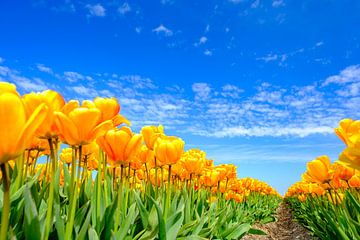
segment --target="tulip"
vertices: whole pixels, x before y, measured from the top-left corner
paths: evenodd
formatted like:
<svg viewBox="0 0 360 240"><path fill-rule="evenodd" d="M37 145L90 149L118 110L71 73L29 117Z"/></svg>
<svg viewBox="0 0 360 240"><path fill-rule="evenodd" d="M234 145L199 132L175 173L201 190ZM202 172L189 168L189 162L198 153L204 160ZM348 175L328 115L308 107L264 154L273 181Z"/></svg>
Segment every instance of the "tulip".
<svg viewBox="0 0 360 240"><path fill-rule="evenodd" d="M160 162L165 165L170 165L175 164L179 161L184 150L184 141L181 139L177 137L169 136L163 136L158 138L154 146L155 146L155 154L156 160Z"/></svg>
<svg viewBox="0 0 360 240"><path fill-rule="evenodd" d="M19 95L16 91L15 85L1 81L0 86L0 162L3 181L3 186L4 190L3 195L3 206L1 223L0 238L1 240L6 239L8 228L10 205L10 196L9 192L10 184L10 177L7 162L12 159L16 158L23 153L27 146L29 146L38 128L42 125L48 114L48 109L45 104L39 104L30 116L26 114L26 109ZM20 167L21 171L22 173L22 167Z"/></svg>
<svg viewBox="0 0 360 240"><path fill-rule="evenodd" d="M181 159L181 163L182 165L186 170L189 174L193 174L200 175L205 165L205 161L206 153L198 149L191 149L186 152L183 155Z"/></svg>
<svg viewBox="0 0 360 240"><path fill-rule="evenodd" d="M48 109L45 104L41 104L33 111L31 115L27 116L25 107L19 94L13 92L15 87L13 84L1 83L0 88L0 143L0 165L12 159L14 159L24 152L25 148L29 146L32 140L35 136L35 134L38 129L44 122L48 113Z"/></svg>
<svg viewBox="0 0 360 240"><path fill-rule="evenodd" d="M320 183L325 183L332 179L332 174L331 165L329 157L325 156L321 156L308 163L307 164L307 170L306 175L310 181Z"/></svg>
<svg viewBox="0 0 360 240"><path fill-rule="evenodd" d="M94 103L96 107L100 110L102 114L101 117L101 121L112 120L114 125L115 127L124 123L130 126L130 122L124 117L122 115L118 114L120 110L120 106L116 98L102 98L98 97L94 99Z"/></svg>
<svg viewBox="0 0 360 240"><path fill-rule="evenodd" d="M72 159L72 148L66 148L62 149L62 150L60 154L60 160L69 165L70 163L71 165Z"/></svg>
<svg viewBox="0 0 360 240"><path fill-rule="evenodd" d="M131 158L134 154L136 154L140 147L141 147L142 137L140 134L134 134L129 127L123 127L122 128L109 130L105 135L98 138L97 141L100 147L107 155L112 162L121 165L128 165Z"/></svg>
<svg viewBox="0 0 360 240"><path fill-rule="evenodd" d="M23 95L23 101L28 115L31 115L38 106L43 103L47 105L48 111L47 118L37 131L37 135L44 138L49 139L55 136L57 136L58 132L57 128L54 121L54 115L55 111L60 111L65 104L63 97L58 93L51 90L47 90L40 93L31 93Z"/></svg>
<svg viewBox="0 0 360 240"><path fill-rule="evenodd" d="M72 109L67 115L62 112L55 112L55 123L59 130L60 137L63 141L69 145L73 146L77 146L84 145L88 144L94 140L99 136L104 134L105 132L113 127L113 124L111 120L108 120L101 122L101 112L98 108L93 108L77 107L79 108Z"/></svg>
<svg viewBox="0 0 360 240"><path fill-rule="evenodd" d="M360 142L360 120L355 121L351 119L342 119L344 120L340 121L339 126L338 128L335 128L335 132L344 143L350 147L357 142Z"/></svg>
<svg viewBox="0 0 360 240"><path fill-rule="evenodd" d="M158 127L154 126L146 126L142 128L141 133L143 135L144 141L149 150L153 150L154 149L154 145L158 138L164 135L163 125L159 125Z"/></svg>

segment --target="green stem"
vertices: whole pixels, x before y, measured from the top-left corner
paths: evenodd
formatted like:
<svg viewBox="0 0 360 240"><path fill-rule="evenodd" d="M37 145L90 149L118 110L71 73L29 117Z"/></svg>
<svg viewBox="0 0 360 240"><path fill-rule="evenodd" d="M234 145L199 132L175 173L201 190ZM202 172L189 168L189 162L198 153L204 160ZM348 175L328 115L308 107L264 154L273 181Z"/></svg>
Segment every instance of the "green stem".
<svg viewBox="0 0 360 240"><path fill-rule="evenodd" d="M10 185L10 178L9 174L8 163L3 163L5 164L1 164L1 168L3 183L3 205L1 221L0 240L6 240L7 238L8 227L9 223L10 203L10 191L9 193Z"/></svg>
<svg viewBox="0 0 360 240"><path fill-rule="evenodd" d="M103 161L103 169L102 167L103 177L104 193L104 199L105 205L107 208L108 204L108 196L107 189L108 191L107 186L108 188L107 181L107 162L106 164L107 160L107 156L100 150L102 152L100 153ZM100 176L101 178L101 175Z"/></svg>
<svg viewBox="0 0 360 240"><path fill-rule="evenodd" d="M72 197L70 201L70 211L67 225L66 226L65 239L72 239L72 235L74 222L76 206L77 205L78 191L78 183L80 180L80 174L78 171L77 179L73 186L72 193L73 191ZM81 159L82 155L82 147L80 144L79 149L79 159ZM72 166L72 173L76 171L76 164ZM79 163L78 170L79 172L80 165ZM73 162L74 164L74 160L73 158Z"/></svg>
<svg viewBox="0 0 360 240"><path fill-rule="evenodd" d="M168 212L170 208L170 204L171 188L171 167L173 166L169 165L168 178L168 185L166 198L166 202L164 212L164 219L166 220L168 213Z"/></svg>
<svg viewBox="0 0 360 240"><path fill-rule="evenodd" d="M117 229L117 228L119 224L121 211L121 206L120 208L122 198L123 184L123 173L124 167L125 166L121 165L120 178L120 182L118 190L117 201L117 209L115 217L114 230L115 233Z"/></svg>
<svg viewBox="0 0 360 240"><path fill-rule="evenodd" d="M97 184L96 201L96 218L98 222L100 222L101 216L100 217L101 211L101 203L100 205L101 197L101 170L102 158L103 156L101 152L99 152L98 172L97 179ZM97 224L97 232L101 231L100 230L100 224ZM104 186L105 188L107 187L105 186ZM101 151L100 149L99 151ZM106 202L105 203L106 205Z"/></svg>
<svg viewBox="0 0 360 240"><path fill-rule="evenodd" d="M50 183L49 200L48 200L45 228L45 233L44 231L43 239L48 239L49 233L50 233L50 229L52 226L52 222L53 218L52 214L54 197L55 179L55 167L56 161L55 157L54 148L51 137L48 141L50 150L50 154L51 160L50 158L51 170L50 174L51 178Z"/></svg>

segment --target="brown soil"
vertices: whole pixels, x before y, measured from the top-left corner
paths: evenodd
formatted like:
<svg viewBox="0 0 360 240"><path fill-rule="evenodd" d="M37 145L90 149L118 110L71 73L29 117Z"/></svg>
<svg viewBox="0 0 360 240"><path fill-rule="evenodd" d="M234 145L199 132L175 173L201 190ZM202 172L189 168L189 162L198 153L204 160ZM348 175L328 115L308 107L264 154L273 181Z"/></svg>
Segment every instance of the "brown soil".
<svg viewBox="0 0 360 240"><path fill-rule="evenodd" d="M253 228L259 229L267 233L267 235L256 235L248 234L241 239L250 240L310 240L314 239L305 228L301 226L298 222L294 221L290 210L285 203L281 203L276 212L276 216L277 221L272 223L264 224L254 224Z"/></svg>

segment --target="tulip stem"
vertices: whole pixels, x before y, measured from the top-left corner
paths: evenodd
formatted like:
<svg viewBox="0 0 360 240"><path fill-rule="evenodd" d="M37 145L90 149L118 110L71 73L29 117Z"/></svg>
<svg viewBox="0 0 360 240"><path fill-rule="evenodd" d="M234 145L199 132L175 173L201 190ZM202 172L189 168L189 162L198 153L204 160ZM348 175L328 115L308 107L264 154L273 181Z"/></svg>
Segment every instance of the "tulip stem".
<svg viewBox="0 0 360 240"><path fill-rule="evenodd" d="M78 191L78 183L80 180L80 174L79 172L80 164L79 162L77 180L75 181L74 179L74 184L72 190L72 194L73 192L70 202L70 211L67 225L66 226L65 239L72 239L72 235L74 222L76 206L77 205ZM82 147L80 144L79 149L79 159L81 159L82 155ZM72 167L72 174L75 173L76 169L76 162ZM74 164L74 160L73 158L73 162Z"/></svg>
<svg viewBox="0 0 360 240"><path fill-rule="evenodd" d="M7 163L3 163L5 164L1 164L1 168L3 183L3 207L2 212L1 223L0 240L6 240L7 236L9 222L10 204L10 191L9 193L10 187L10 179L8 165Z"/></svg>
<svg viewBox="0 0 360 240"><path fill-rule="evenodd" d="M102 170L101 166L103 158L103 153L102 155L101 150L99 150L99 154L98 171L97 179L96 204L96 218L98 222L100 222L101 216L100 217L101 213L101 178ZM100 230L100 224L97 224L96 227L97 232L101 231ZM106 185L104 185L105 190L106 189ZM105 207L106 205L106 200L105 202Z"/></svg>
<svg viewBox="0 0 360 240"><path fill-rule="evenodd" d="M51 169L50 176L51 174L49 197L49 201L48 201L45 227L45 231L43 237L43 239L48 239L48 237L50 230L53 218L52 214L54 197L55 179L55 172L56 162L54 148L53 143L51 137L48 141L50 150L50 154L51 160L50 158Z"/></svg>
<svg viewBox="0 0 360 240"><path fill-rule="evenodd" d="M122 199L123 185L123 175L124 167L125 166L121 165L120 178L120 183L118 189L117 202L117 206L118 210L116 211L114 227L114 232L116 232L119 224L121 211L121 203Z"/></svg>
<svg viewBox="0 0 360 240"><path fill-rule="evenodd" d="M168 178L168 186L167 190L166 201L164 213L164 219L166 220L168 213L168 212L170 208L170 204L171 188L171 167L173 166L169 165Z"/></svg>

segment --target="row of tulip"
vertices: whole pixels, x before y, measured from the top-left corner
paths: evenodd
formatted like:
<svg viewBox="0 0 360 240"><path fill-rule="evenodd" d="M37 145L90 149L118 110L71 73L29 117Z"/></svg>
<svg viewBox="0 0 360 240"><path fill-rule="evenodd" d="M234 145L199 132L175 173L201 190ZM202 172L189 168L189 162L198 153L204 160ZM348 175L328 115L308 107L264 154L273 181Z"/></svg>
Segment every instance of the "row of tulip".
<svg viewBox="0 0 360 240"><path fill-rule="evenodd" d="M239 179L236 175L236 166L229 164L214 165L213 161L206 158L206 153L198 149L184 150L184 141L178 137L165 135L162 126L144 126L139 133L132 132L128 119L119 114L120 106L115 98L96 98L92 101L86 100L81 103L75 100L65 101L60 93L50 90L20 95L13 84L0 81L0 160L2 189L0 240L11 238L22 239L155 239L171 239L192 236L196 239L207 238L237 239L249 232L256 234L263 234L260 230L252 229L251 224L258 221L266 222L275 220L272 216L280 199L279 194L266 183L251 178Z"/></svg>
<svg viewBox="0 0 360 240"><path fill-rule="evenodd" d="M291 186L286 193L285 197L292 208L297 219L321 239L360 239L360 120L355 121L351 119L345 119L340 122L339 127L334 130L339 137L347 146L338 158L340 159L332 164L328 156L321 156L307 163L307 170L302 176L302 180Z"/></svg>

